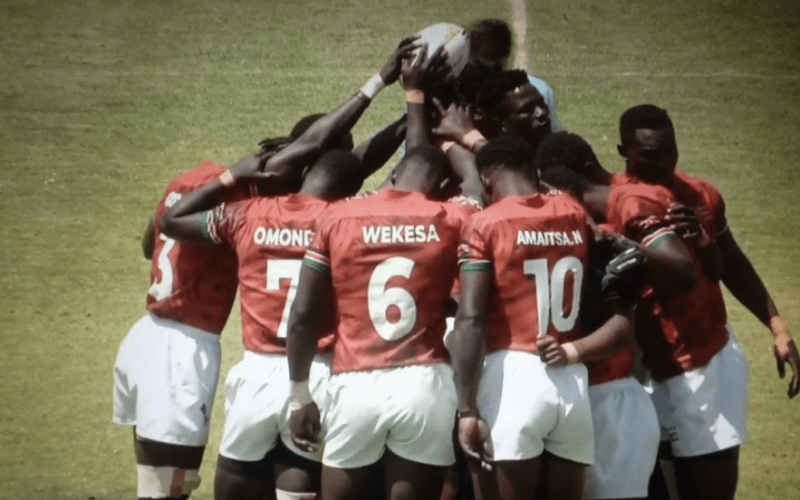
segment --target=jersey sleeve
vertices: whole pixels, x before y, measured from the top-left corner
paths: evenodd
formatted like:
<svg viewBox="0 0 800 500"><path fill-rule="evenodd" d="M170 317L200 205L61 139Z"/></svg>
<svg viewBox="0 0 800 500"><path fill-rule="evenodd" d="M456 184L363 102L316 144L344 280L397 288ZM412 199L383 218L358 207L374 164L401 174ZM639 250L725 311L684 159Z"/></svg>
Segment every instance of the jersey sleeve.
<svg viewBox="0 0 800 500"><path fill-rule="evenodd" d="M220 204L208 211L202 213L204 233L209 240L216 244L227 243L235 247L236 236L237 232L242 226L245 218L244 213L246 209L246 203L237 202L229 204L225 203Z"/></svg>
<svg viewBox="0 0 800 500"><path fill-rule="evenodd" d="M712 215L714 227L714 239L723 233L728 230L728 226L725 211L725 202L719 190L713 185L707 182L704 183L704 184L709 205Z"/></svg>
<svg viewBox="0 0 800 500"><path fill-rule="evenodd" d="M623 197L620 201L617 214L619 228L627 237L647 246L667 235L674 234L672 227L664 219L668 205L665 200L637 194Z"/></svg>
<svg viewBox="0 0 800 500"><path fill-rule="evenodd" d="M323 218L317 225L312 243L307 249L302 262L302 265L320 273L330 273L330 243L331 223L330 218Z"/></svg>
<svg viewBox="0 0 800 500"><path fill-rule="evenodd" d="M468 271L477 270L484 271L492 269L492 264L491 249L483 232L480 225L475 217L470 217L462 230L461 239L459 246L459 256L458 260L459 266L462 271Z"/></svg>

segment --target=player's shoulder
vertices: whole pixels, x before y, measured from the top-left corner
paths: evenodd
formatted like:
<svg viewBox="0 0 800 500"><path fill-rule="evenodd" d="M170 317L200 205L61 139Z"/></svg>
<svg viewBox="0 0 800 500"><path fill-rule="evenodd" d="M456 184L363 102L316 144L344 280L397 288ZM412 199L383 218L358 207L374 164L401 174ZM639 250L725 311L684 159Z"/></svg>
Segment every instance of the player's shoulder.
<svg viewBox="0 0 800 500"><path fill-rule="evenodd" d="M659 185L640 182L627 182L623 183L612 184L609 195L609 205L616 205L629 200L644 200L651 201L656 203L669 205L673 198L672 193L666 187Z"/></svg>
<svg viewBox="0 0 800 500"><path fill-rule="evenodd" d="M225 171L225 167L209 161L203 161L199 166L185 171L177 175L170 181L169 186L176 190L189 190L194 189L204 184L217 177Z"/></svg>
<svg viewBox="0 0 800 500"><path fill-rule="evenodd" d="M688 174L681 170L676 170L674 175L677 181L686 185L698 192L707 195L721 197L721 194L717 186L715 185L709 180L700 176L693 176Z"/></svg>

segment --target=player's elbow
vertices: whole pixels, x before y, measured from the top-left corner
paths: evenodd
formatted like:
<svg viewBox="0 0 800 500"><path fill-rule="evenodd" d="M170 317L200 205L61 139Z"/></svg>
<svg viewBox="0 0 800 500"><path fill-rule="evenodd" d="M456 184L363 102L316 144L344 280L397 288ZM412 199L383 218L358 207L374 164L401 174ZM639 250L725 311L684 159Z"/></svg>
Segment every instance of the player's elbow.
<svg viewBox="0 0 800 500"><path fill-rule="evenodd" d="M162 233L169 237L174 237L177 226L177 219L174 215L172 211L168 209L164 213L161 217L159 221L159 226Z"/></svg>

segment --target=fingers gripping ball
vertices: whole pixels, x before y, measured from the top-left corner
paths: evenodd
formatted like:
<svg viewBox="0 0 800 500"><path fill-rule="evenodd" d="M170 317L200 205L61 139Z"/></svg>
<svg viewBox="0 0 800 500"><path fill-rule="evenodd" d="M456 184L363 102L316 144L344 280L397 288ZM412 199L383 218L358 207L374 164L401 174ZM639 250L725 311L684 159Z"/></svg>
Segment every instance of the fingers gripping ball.
<svg viewBox="0 0 800 500"><path fill-rule="evenodd" d="M633 307L639 298L644 282L646 270L646 260L643 254L636 248L629 248L616 256L607 264L601 287L603 298L614 295L620 299L625 307Z"/></svg>
<svg viewBox="0 0 800 500"><path fill-rule="evenodd" d="M448 23L440 23L427 27L416 34L420 37L417 42L421 44L427 44L427 57L431 57L438 48L443 45L447 53L447 64L451 67L450 76L457 77L463 70L466 66L470 53L470 44L468 36L465 30L459 26ZM416 54L422 49L417 49Z"/></svg>

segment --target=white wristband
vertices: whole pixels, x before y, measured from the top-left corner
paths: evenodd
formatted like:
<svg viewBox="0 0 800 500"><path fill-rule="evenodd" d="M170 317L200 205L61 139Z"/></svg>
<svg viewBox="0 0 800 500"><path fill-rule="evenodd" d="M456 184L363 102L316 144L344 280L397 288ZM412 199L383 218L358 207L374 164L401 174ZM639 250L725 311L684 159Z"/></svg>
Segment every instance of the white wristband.
<svg viewBox="0 0 800 500"><path fill-rule="evenodd" d="M371 100L385 87L385 83L379 74L374 74L368 81L359 91Z"/></svg>
<svg viewBox="0 0 800 500"><path fill-rule="evenodd" d="M290 384L290 395L288 403L288 407L290 412L298 410L309 403L313 402L309 389L309 380L299 382L291 381Z"/></svg>
<svg viewBox="0 0 800 500"><path fill-rule="evenodd" d="M570 365L575 363L579 361L579 352L572 342L566 342L568 343L561 344L561 346L565 352L567 360L567 364Z"/></svg>

